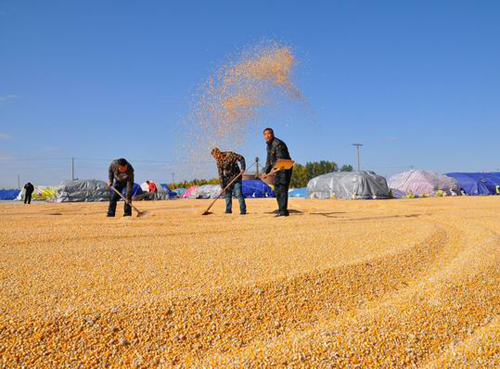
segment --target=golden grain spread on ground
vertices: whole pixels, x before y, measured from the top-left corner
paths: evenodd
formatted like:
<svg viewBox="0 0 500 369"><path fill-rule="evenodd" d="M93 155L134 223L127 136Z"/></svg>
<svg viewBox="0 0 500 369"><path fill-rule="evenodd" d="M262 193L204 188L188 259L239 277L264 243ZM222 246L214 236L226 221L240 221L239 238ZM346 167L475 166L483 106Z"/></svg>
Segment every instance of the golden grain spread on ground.
<svg viewBox="0 0 500 369"><path fill-rule="evenodd" d="M292 215L287 218L272 218L275 200L249 200L249 215L224 215L222 201L215 205L215 215L200 216L208 202L203 200L136 203L149 211L148 217L105 219L106 203L88 204L0 205L0 367L28 367L181 366L252 367L256 366L375 367L494 367L500 365L500 223L500 198L462 198L389 201L351 201L291 200Z"/></svg>

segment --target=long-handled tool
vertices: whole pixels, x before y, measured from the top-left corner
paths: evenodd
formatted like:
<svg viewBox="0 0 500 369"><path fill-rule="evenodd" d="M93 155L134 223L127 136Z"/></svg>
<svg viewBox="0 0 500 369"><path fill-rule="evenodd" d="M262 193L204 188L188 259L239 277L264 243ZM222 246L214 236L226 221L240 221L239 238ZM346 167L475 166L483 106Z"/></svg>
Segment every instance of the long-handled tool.
<svg viewBox="0 0 500 369"><path fill-rule="evenodd" d="M225 192L234 182L242 176L243 172L240 172L237 176L230 181L230 182L221 192L212 202L209 206L202 214L203 215L208 215L211 208L215 203ZM255 163L248 168L246 169L250 169Z"/></svg>
<svg viewBox="0 0 500 369"><path fill-rule="evenodd" d="M137 217L140 217L146 214L148 212L146 211L142 211L142 212L138 209L123 196L114 186L111 186L112 189L128 204L137 212Z"/></svg>

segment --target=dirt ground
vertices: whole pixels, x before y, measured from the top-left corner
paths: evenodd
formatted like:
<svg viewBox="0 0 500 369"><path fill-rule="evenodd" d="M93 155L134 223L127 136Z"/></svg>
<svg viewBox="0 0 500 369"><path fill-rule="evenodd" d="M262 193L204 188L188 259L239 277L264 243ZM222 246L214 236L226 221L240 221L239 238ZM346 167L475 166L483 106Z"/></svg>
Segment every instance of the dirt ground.
<svg viewBox="0 0 500 369"><path fill-rule="evenodd" d="M223 214L223 201L217 202L211 215L201 216L210 201L196 200L136 202L136 206L149 212L144 218L122 218L122 203L115 218L105 218L107 203L73 204L0 204L0 367L158 367L209 367L274 366L355 367L491 367L500 366L500 196L376 201L290 200L291 217L273 218L276 202L269 199L247 201L249 215Z"/></svg>

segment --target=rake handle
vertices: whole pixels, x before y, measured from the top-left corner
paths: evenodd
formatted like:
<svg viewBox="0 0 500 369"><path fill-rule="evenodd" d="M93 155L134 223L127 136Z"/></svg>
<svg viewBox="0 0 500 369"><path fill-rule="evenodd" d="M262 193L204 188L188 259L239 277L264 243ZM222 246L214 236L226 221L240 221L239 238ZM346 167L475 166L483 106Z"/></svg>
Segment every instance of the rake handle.
<svg viewBox="0 0 500 369"><path fill-rule="evenodd" d="M212 202L209 206L204 213L204 214L207 213L214 204L225 192L242 174L240 171L240 174L238 174L221 192Z"/></svg>
<svg viewBox="0 0 500 369"><path fill-rule="evenodd" d="M207 214L208 212L215 203L236 180L241 176L242 176L243 172L240 172L234 179L230 181L230 182L221 192L212 202L203 214ZM248 167L247 170L251 168L251 167L256 164L254 163Z"/></svg>

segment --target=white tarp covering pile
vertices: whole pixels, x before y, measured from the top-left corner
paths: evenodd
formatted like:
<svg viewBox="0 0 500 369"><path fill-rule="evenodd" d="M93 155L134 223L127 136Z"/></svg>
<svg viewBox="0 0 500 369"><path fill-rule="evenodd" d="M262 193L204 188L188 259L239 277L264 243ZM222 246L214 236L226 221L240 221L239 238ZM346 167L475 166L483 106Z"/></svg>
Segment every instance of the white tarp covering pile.
<svg viewBox="0 0 500 369"><path fill-rule="evenodd" d="M220 185L202 185L193 190L191 198L204 199L215 198L219 195L222 190Z"/></svg>
<svg viewBox="0 0 500 369"><path fill-rule="evenodd" d="M459 195L461 194L459 182L455 179L435 172L422 170L410 170L395 175L388 179L388 183L389 187L407 194L421 195L425 194L432 195L441 190L445 192L449 195Z"/></svg>
<svg viewBox="0 0 500 369"><path fill-rule="evenodd" d="M351 199L384 199L389 198L389 189L385 178L370 171L355 171L353 172L335 172L322 175L314 178L309 181L307 189L310 198L328 199L330 198Z"/></svg>
<svg viewBox="0 0 500 369"><path fill-rule="evenodd" d="M110 191L107 187L106 182L99 180L69 180L61 183L57 189L56 202L89 202L108 201L110 198Z"/></svg>

